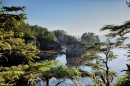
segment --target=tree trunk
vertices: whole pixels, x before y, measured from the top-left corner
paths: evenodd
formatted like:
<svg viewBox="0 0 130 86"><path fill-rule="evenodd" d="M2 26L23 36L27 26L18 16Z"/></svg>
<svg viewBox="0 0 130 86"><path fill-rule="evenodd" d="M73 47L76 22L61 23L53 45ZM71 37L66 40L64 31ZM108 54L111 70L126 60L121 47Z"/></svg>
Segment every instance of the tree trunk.
<svg viewBox="0 0 130 86"><path fill-rule="evenodd" d="M47 77L45 77L46 81L46 86L49 86L49 78Z"/></svg>
<svg viewBox="0 0 130 86"><path fill-rule="evenodd" d="M109 77L109 68L107 64L107 61L106 64L106 86L110 86Z"/></svg>

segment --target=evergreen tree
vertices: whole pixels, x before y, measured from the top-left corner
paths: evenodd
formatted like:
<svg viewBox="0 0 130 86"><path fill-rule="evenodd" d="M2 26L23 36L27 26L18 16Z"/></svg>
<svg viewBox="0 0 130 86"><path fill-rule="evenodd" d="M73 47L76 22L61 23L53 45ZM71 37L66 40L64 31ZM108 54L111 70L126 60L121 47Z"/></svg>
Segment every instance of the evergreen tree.
<svg viewBox="0 0 130 86"><path fill-rule="evenodd" d="M25 6L21 7L20 6L18 7L11 6L11 7L4 6L1 8L0 15L0 37L1 37L0 41L0 45L1 57L3 61L3 57L6 58L6 61L13 62L13 61L17 63L19 61L24 60L21 62L25 62L29 63L34 60L33 59L33 58L37 58L38 57L34 55L39 51L35 48L35 46L30 45L32 44L27 44L27 40L30 40L36 38L34 37L33 37L21 31L18 27L21 23L23 23L26 18L25 14L24 13L24 9L26 8ZM11 58L14 60L9 59ZM15 58L12 58L13 56Z"/></svg>
<svg viewBox="0 0 130 86"><path fill-rule="evenodd" d="M117 40L119 42L125 43L123 42L129 37L125 36L130 33L130 21L126 21L121 25L105 25L102 29L101 27L101 31L109 30L110 33L106 34L109 36L114 37L118 37ZM121 78L117 81L116 86L128 86L128 85L130 81L130 77L129 79L130 73L129 75L130 70L129 66L130 66L129 64L127 64L128 70L124 70L127 71L125 76ZM129 56L130 53L128 49L128 59L130 55ZM129 49L130 49L129 44L127 44L128 48ZM129 7L129 4L128 5Z"/></svg>
<svg viewBox="0 0 130 86"><path fill-rule="evenodd" d="M116 43L109 41L111 40L111 36L110 39L108 36L108 40L107 38L106 42L102 42L96 43L92 46L88 46L87 45L86 50L90 51L90 53L86 54L81 57L86 58L86 62L85 60L84 65L92 67L92 70L94 70L94 72L91 76L91 78L92 78L96 85L97 86L103 85L107 86L111 86L112 84L112 82L115 75L116 77L116 72L110 70L109 65L108 66L109 61L110 61L116 58L118 56L114 55L114 52L112 52L112 49L117 47L118 46L122 44L120 42L116 42ZM98 52L98 53L93 55L92 51L93 52ZM99 54L103 54L105 56L100 56Z"/></svg>

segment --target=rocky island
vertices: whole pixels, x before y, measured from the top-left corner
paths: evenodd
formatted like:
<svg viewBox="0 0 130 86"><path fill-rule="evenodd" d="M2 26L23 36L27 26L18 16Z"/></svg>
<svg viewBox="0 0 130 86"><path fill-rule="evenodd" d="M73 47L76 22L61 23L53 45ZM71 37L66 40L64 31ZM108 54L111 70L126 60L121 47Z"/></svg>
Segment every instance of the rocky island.
<svg viewBox="0 0 130 86"><path fill-rule="evenodd" d="M89 33L85 33L81 36L81 40L78 41L77 39L73 37L73 41L74 40L73 42L72 39L71 39L67 41L70 41L71 40L72 41L70 42L67 43L66 52L67 55L81 55L86 53L88 51L85 50L85 46L92 46L94 43L99 42L100 42L100 40L98 36L93 33L87 32Z"/></svg>

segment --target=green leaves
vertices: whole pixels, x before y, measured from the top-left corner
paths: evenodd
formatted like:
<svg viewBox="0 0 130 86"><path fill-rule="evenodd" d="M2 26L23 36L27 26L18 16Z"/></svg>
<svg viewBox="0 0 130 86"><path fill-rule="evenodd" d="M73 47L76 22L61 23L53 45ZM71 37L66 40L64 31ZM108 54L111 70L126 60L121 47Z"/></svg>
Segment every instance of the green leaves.
<svg viewBox="0 0 130 86"><path fill-rule="evenodd" d="M97 59L101 59L102 57L95 54L90 54L88 51L88 53L81 56L83 58L85 58L85 60L90 61Z"/></svg>
<svg viewBox="0 0 130 86"><path fill-rule="evenodd" d="M84 62L83 64L86 66L90 66L94 69L98 69L102 66L101 65L96 63L90 62Z"/></svg>
<svg viewBox="0 0 130 86"><path fill-rule="evenodd" d="M24 81L24 83L29 84L35 84L37 80L37 77L41 77L39 78L43 79L47 78L52 79L50 78L54 77L58 79L76 79L82 75L83 76L89 76L89 73L75 68L74 67L72 68L68 68L68 67L63 65L59 65L55 66L54 61L47 61L43 63L34 63L29 66L30 65L21 65L9 67L6 67L1 70L0 71L0 83L11 84L15 85L14 84L14 82L17 86L17 83Z"/></svg>
<svg viewBox="0 0 130 86"><path fill-rule="evenodd" d="M52 34L53 32L56 37L58 39L63 35L67 35L67 32L63 30L56 30L52 31Z"/></svg>
<svg viewBox="0 0 130 86"><path fill-rule="evenodd" d="M108 30L112 31L116 31L120 28L117 28L120 26L116 25L105 25L104 27L99 30L101 31Z"/></svg>
<svg viewBox="0 0 130 86"><path fill-rule="evenodd" d="M7 71L7 68L3 70L6 70L4 71L0 71L0 76L1 80L0 78L0 84L3 84L1 83L6 84L12 85L11 84L13 85L15 82L16 79L17 81L20 77L20 76L24 74L24 72L19 70L14 69L16 70L11 70L9 67ZM17 67L17 69L18 69L18 68Z"/></svg>
<svg viewBox="0 0 130 86"><path fill-rule="evenodd" d="M11 47L9 43L2 41L0 41L0 51L11 50Z"/></svg>
<svg viewBox="0 0 130 86"><path fill-rule="evenodd" d="M91 52L89 53L81 56L87 59L86 60L83 64L86 66L90 66L92 69L92 70L96 71L96 74L92 74L91 78L92 78L95 83L100 86L100 85L104 85L109 84L108 86L110 85L111 82L112 84L113 78L114 77L116 76L115 72L111 72L109 69L108 62L118 57L116 56L118 55L114 55L114 52L111 50L113 49L120 45L122 43L120 42L111 42L111 41L109 38L104 42L95 43L93 46L87 46L85 47L87 51ZM105 55L101 57L100 55L91 53L92 52L99 52L97 53L102 54ZM109 28L113 28L113 26L108 26Z"/></svg>
<svg viewBox="0 0 130 86"><path fill-rule="evenodd" d="M114 52L110 51L108 56L110 57L109 60L110 61L117 58L117 55L114 55Z"/></svg>
<svg viewBox="0 0 130 86"><path fill-rule="evenodd" d="M126 74L122 77L117 79L117 81L115 85L113 86L129 86L130 84L130 74Z"/></svg>
<svg viewBox="0 0 130 86"><path fill-rule="evenodd" d="M27 6L20 7L22 6L17 7L13 6L9 7L5 6L7 7L3 6L4 11L6 11L10 12L8 11L13 12L11 11L16 11L16 12L20 10L24 12L24 11L26 7Z"/></svg>
<svg viewBox="0 0 130 86"><path fill-rule="evenodd" d="M130 21L125 21L124 24L120 25L105 25L102 29L101 27L100 31L105 31L106 30L110 31L109 36L113 36L114 37L118 35L120 36L124 36L126 34L130 32Z"/></svg>

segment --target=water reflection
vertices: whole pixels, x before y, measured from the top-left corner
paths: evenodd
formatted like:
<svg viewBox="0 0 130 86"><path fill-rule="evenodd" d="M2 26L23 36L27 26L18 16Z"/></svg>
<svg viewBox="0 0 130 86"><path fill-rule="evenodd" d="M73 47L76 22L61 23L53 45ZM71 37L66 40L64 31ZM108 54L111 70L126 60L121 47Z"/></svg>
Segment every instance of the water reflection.
<svg viewBox="0 0 130 86"><path fill-rule="evenodd" d="M57 60L58 60L63 64L68 66L69 67L73 67L80 68L78 67L82 66L82 62L86 60L82 58L81 55L72 55L74 56L70 55L72 56L67 56L64 54L61 55L58 55L56 59Z"/></svg>
<svg viewBox="0 0 130 86"><path fill-rule="evenodd" d="M91 72L92 72L91 68L89 67L83 66L83 64L82 63L86 60L80 56L82 55L72 55L74 56L71 55L67 56L64 54L60 55L57 55L59 56L55 59L58 60L63 64L68 66L69 67L74 67L84 70ZM92 82L92 80L88 77L84 78L80 77L78 80L79 82L83 82L79 84L82 86L89 86ZM69 85L66 85L66 82L61 83L59 86L74 86L77 86L75 85L74 85L74 81L73 84L72 83L71 81L71 83L72 85L70 85L70 82Z"/></svg>
<svg viewBox="0 0 130 86"><path fill-rule="evenodd" d="M67 63L66 59L66 55L64 54L58 54L56 60L59 60L62 64L66 65Z"/></svg>
<svg viewBox="0 0 130 86"><path fill-rule="evenodd" d="M80 56L82 55L76 55L72 56L66 56L66 58L67 64L65 64L69 67L76 67L77 68L82 65L83 60L84 61L82 57Z"/></svg>

